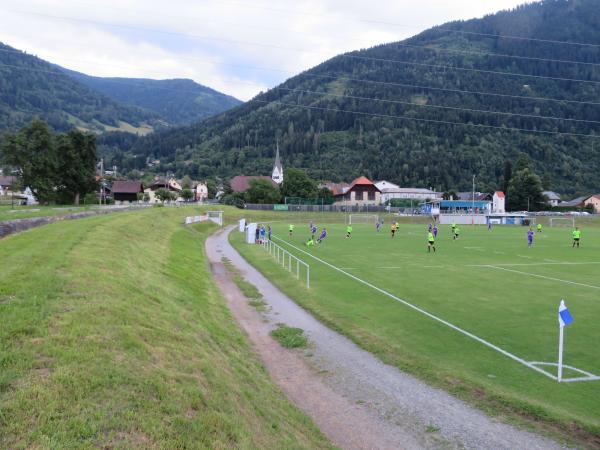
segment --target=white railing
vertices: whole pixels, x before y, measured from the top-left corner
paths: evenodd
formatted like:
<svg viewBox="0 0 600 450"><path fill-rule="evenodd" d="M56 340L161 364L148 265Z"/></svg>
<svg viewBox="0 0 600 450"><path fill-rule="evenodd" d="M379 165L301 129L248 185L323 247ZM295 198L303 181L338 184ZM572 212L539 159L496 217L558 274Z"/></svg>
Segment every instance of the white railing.
<svg viewBox="0 0 600 450"><path fill-rule="evenodd" d="M272 255L274 259L291 273L293 273L293 269L295 265L295 274L297 279L300 280L300 266L304 266L306 273L306 287L310 289L310 266L306 263L295 256L285 249L270 240L267 240L262 243L262 247Z"/></svg>

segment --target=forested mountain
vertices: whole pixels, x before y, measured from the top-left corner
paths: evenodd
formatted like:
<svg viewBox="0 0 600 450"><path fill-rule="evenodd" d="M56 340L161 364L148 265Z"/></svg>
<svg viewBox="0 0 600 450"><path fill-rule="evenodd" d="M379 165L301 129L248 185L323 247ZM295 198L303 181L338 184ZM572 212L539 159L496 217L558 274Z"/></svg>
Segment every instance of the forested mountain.
<svg viewBox="0 0 600 450"><path fill-rule="evenodd" d="M56 131L65 131L74 127L95 132L115 130L143 133L147 133L157 127L164 126L165 122L157 113L132 106L124 105L88 87L69 76L55 66L43 60L0 43L0 130L14 130L30 122L35 117L41 118L51 125Z"/></svg>
<svg viewBox="0 0 600 450"><path fill-rule="evenodd" d="M197 177L241 174L269 174L272 165L277 138L284 166L306 168L311 176L322 179L349 180L363 173L373 179L385 179L407 186L434 187L441 190L470 188L473 173L477 176L478 190L501 187L504 164L522 152L528 153L547 187L568 194L600 190L600 140L587 136L600 131L600 2L596 0L548 0L477 19L450 23L426 31L407 40L340 55L294 77L249 102L200 123L142 137L129 151L125 168L141 168L148 157L161 159L161 169Z"/></svg>
<svg viewBox="0 0 600 450"><path fill-rule="evenodd" d="M65 71L71 76L87 86L110 97L119 102L144 108L155 112L172 124L189 124L217 114L240 104L241 101L188 79L179 79L159 80L128 78L111 78L95 77L72 71Z"/></svg>

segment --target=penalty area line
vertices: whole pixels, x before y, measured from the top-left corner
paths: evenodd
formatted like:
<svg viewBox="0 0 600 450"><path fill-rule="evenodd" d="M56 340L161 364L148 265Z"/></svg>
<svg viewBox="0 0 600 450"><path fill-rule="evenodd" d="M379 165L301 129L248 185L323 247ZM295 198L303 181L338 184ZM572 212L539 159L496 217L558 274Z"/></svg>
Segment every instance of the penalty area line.
<svg viewBox="0 0 600 450"><path fill-rule="evenodd" d="M553 380L557 380L557 377L531 364L527 361L471 333L431 313L378 287L370 283L335 266L330 263L307 252L286 241L273 235L272 238L281 242L337 271L358 282L369 287L386 296L436 321L443 324L456 331L482 344L527 367Z"/></svg>
<svg viewBox="0 0 600 450"><path fill-rule="evenodd" d="M600 289L600 286L576 282L568 280L565 280L547 276L525 272L498 266L490 265L483 265L480 267L487 268L491 268L506 271L523 275L535 277L564 283L586 287L596 289Z"/></svg>

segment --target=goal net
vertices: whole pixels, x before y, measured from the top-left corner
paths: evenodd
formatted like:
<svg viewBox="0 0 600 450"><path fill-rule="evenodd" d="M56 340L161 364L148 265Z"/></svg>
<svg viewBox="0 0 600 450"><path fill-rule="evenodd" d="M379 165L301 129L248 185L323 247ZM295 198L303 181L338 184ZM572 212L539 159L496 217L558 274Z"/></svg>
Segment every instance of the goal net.
<svg viewBox="0 0 600 450"><path fill-rule="evenodd" d="M207 211L207 215L208 219L217 224L221 226L223 225L223 211Z"/></svg>
<svg viewBox="0 0 600 450"><path fill-rule="evenodd" d="M350 225L359 224L375 224L379 221L379 217L378 215L368 214L350 214L349 217L349 223Z"/></svg>
<svg viewBox="0 0 600 450"><path fill-rule="evenodd" d="M549 223L551 227L575 227L575 217L573 216L571 217L553 217L549 219Z"/></svg>

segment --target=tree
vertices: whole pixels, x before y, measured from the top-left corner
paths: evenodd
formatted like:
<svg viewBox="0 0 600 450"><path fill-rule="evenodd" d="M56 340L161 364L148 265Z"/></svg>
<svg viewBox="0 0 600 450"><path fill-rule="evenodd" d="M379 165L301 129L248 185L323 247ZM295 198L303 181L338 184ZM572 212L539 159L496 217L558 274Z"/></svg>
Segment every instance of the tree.
<svg viewBox="0 0 600 450"><path fill-rule="evenodd" d="M155 193L156 198L157 198L162 202L169 201L173 198L172 197L171 191L165 188L159 188Z"/></svg>
<svg viewBox="0 0 600 450"><path fill-rule="evenodd" d="M543 209L547 207L545 196L542 193L542 185L540 177L535 174L531 169L527 167L514 173L509 184L507 196L507 208L512 211L519 210L530 210L535 211Z"/></svg>
<svg viewBox="0 0 600 450"><path fill-rule="evenodd" d="M281 195L279 188L275 187L270 181L262 179L255 179L250 181L250 186L244 195L245 199L248 203L271 204L277 203L280 201Z"/></svg>
<svg viewBox="0 0 600 450"><path fill-rule="evenodd" d="M453 190L449 190L451 191L444 192L441 197L445 200L450 200L457 199L458 197L457 193Z"/></svg>
<svg viewBox="0 0 600 450"><path fill-rule="evenodd" d="M217 191L217 185L214 179L207 179L206 182L208 193L208 198L210 199L214 199L216 195Z"/></svg>
<svg viewBox="0 0 600 450"><path fill-rule="evenodd" d="M286 170L283 182L281 186L281 195L284 197L297 197L311 199L317 198L318 190L315 181L308 177L308 175L303 170L292 168Z"/></svg>
<svg viewBox="0 0 600 450"><path fill-rule="evenodd" d="M46 123L37 119L29 125L21 129L18 133L7 135L3 146L3 158L5 163L17 168L22 185L31 188L40 203L47 203L54 200L56 196L55 188L58 183L58 171L59 163L51 133Z"/></svg>
<svg viewBox="0 0 600 450"><path fill-rule="evenodd" d="M57 177L59 181L57 188L57 194L73 201L74 204L79 204L80 196L95 190L96 184L95 179L96 149L95 136L89 134L85 134L78 130L73 130L66 134L59 135L55 137L58 163L58 170Z"/></svg>
<svg viewBox="0 0 600 450"><path fill-rule="evenodd" d="M181 197L187 202L193 200L195 196L193 191L190 189L183 189L181 193Z"/></svg>
<svg viewBox="0 0 600 450"><path fill-rule="evenodd" d="M333 204L334 200L334 196L332 191L328 188L327 187L323 187L319 189L317 196L322 199L324 204Z"/></svg>
<svg viewBox="0 0 600 450"><path fill-rule="evenodd" d="M504 168L503 181L502 186L502 190L507 196L508 192L508 189L509 185L512 175L512 163L509 161L505 161Z"/></svg>
<svg viewBox="0 0 600 450"><path fill-rule="evenodd" d="M182 180L182 184L181 185L183 189L190 189L192 186L192 182L191 178L187 175L185 175Z"/></svg>

